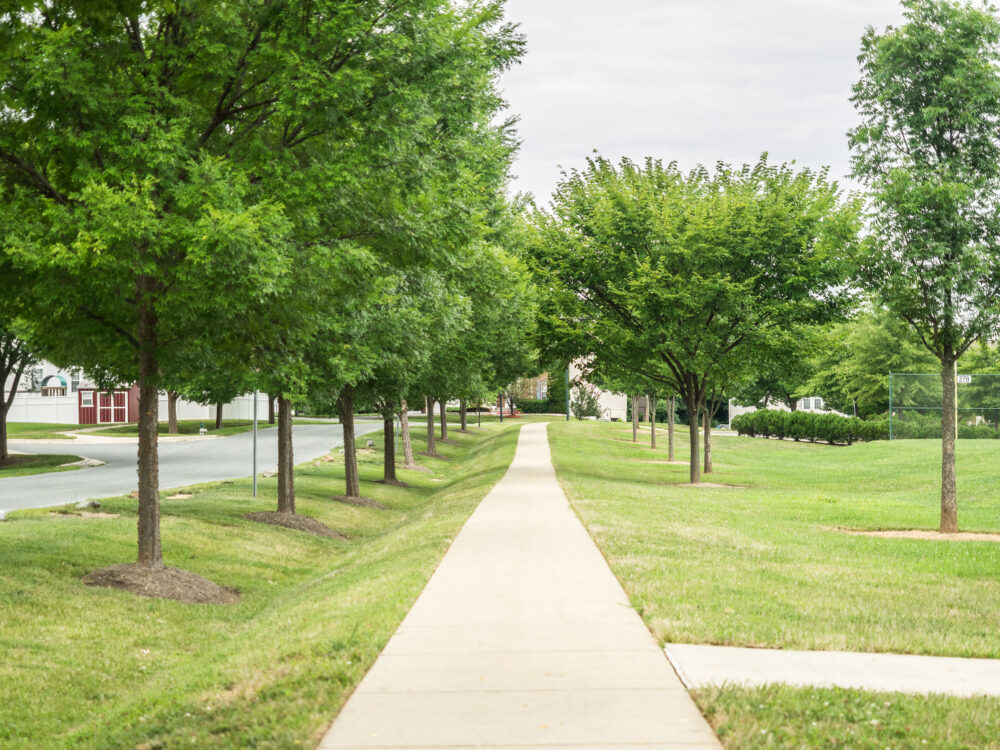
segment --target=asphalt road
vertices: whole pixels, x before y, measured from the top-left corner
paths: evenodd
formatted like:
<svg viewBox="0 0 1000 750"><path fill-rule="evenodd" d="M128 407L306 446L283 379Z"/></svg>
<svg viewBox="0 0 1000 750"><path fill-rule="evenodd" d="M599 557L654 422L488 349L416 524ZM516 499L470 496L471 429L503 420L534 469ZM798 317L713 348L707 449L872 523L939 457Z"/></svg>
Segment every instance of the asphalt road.
<svg viewBox="0 0 1000 750"><path fill-rule="evenodd" d="M0 479L0 510L6 511L29 508L55 506L73 502L125 494L137 488L137 447L135 443L76 443L66 440L47 444L9 442L10 449L35 454L70 454L105 461L106 465L69 471ZM185 442L161 442L159 446L160 476L161 490L204 482L249 477L252 473L252 432L217 439ZM292 429L295 462L307 461L326 454L334 447L342 445L342 432L340 424L297 425ZM272 428L258 432L258 472L277 470L277 430ZM358 422L355 429L358 436L381 429L381 423Z"/></svg>

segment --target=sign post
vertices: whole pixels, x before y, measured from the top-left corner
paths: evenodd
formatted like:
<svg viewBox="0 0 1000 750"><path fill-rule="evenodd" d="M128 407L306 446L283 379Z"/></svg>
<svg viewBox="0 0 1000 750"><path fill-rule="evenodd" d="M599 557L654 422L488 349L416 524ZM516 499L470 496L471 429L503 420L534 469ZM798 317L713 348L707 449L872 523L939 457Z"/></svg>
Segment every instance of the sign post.
<svg viewBox="0 0 1000 750"><path fill-rule="evenodd" d="M252 485L252 494L255 499L257 496L257 443L258 421L258 391L255 389L253 397L253 439L252 462L253 466Z"/></svg>

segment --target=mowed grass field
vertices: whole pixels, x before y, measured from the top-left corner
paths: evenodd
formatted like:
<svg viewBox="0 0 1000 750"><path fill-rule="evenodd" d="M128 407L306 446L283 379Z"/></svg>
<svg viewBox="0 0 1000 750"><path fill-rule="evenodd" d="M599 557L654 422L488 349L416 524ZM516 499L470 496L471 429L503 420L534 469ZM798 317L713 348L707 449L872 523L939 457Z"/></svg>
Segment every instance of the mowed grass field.
<svg viewBox="0 0 1000 750"><path fill-rule="evenodd" d="M388 506L387 510L347 505L328 499L343 492L343 460L309 462L297 471L297 509L350 536L344 542L244 520L244 512L275 509L275 478L261 480L261 497L252 500L249 479L191 487L189 499L162 500L162 534L166 564L190 570L241 592L239 604L220 606L185 604L85 586L79 577L101 566L135 560L136 501L122 497L103 500L101 510L118 518L90 518L39 511L14 513L0 530L0 748L312 748L400 622L466 518L503 473L513 457L518 430L491 425L471 435L452 434L453 444L438 448L450 461L419 457L429 472L400 471L410 489L374 484L381 475L381 435L374 435L377 449L361 451L362 493ZM415 430L415 450L425 448Z"/></svg>
<svg viewBox="0 0 1000 750"><path fill-rule="evenodd" d="M723 436L714 439L715 473L705 480L735 487L687 487L687 466L646 463L666 460L666 434L660 433L656 452L648 448L648 430L632 445L629 425L553 422L548 429L558 476L572 503L655 636L662 641L784 648L855 650L1000 658L1000 543L929 541L852 536L837 529L936 529L939 510L940 444L933 441L892 441L841 447ZM1000 700L892 695L849 690L813 690L784 687L746 689L729 686L694 694L727 747L871 747L1000 747ZM963 531L1000 531L1000 445L993 441L960 441L958 448L959 518ZM677 459L687 460L687 429L677 432Z"/></svg>

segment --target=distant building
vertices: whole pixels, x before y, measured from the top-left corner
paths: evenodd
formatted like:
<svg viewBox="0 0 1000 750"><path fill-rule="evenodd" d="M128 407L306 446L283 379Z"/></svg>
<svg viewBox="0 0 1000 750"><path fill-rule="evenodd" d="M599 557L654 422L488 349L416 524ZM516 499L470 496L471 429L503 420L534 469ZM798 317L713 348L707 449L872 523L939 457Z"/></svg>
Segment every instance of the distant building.
<svg viewBox="0 0 1000 750"><path fill-rule="evenodd" d="M615 393L597 388L597 395L600 412L599 419L619 420L623 421L627 420L628 400L626 394ZM570 380L574 381L581 377L583 371L578 362L572 362L570 366Z"/></svg>
<svg viewBox="0 0 1000 750"><path fill-rule="evenodd" d="M844 416L841 412L826 408L822 397L806 397L796 400L796 411L801 411L813 413L829 413ZM739 415L756 411L758 407L738 405L730 398L729 407L729 420L733 419ZM765 404L765 408L774 410L787 411L792 411L783 401L770 401Z"/></svg>
<svg viewBox="0 0 1000 750"><path fill-rule="evenodd" d="M26 371L22 377L7 417L8 422L91 425L130 423L138 422L138 387L122 388L110 392L102 391L78 369L63 370L47 362L40 362ZM215 405L205 405L177 399L177 416L179 420L213 420L215 416ZM228 419L251 419L253 414L253 395L244 395L223 406L223 418ZM162 422L167 420L168 401L166 392L160 392L159 417ZM267 394L259 394L258 399L258 414L267 415ZM4 386L4 394L10 393L11 379Z"/></svg>

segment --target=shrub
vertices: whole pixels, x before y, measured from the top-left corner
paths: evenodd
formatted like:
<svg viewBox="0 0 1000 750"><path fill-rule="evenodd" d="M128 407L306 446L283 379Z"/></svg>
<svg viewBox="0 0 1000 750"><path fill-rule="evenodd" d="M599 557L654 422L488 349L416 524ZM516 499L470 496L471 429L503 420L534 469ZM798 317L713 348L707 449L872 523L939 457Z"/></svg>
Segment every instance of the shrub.
<svg viewBox="0 0 1000 750"><path fill-rule="evenodd" d="M834 414L820 414L808 412L789 412L777 410L758 410L734 417L731 426L739 435L786 438L824 442L832 444L851 444L856 441L882 440L888 438L888 419L867 421L852 417L845 417Z"/></svg>
<svg viewBox="0 0 1000 750"><path fill-rule="evenodd" d="M517 407L522 413L533 414L547 413L549 409L549 402L545 399L521 399L516 402Z"/></svg>

